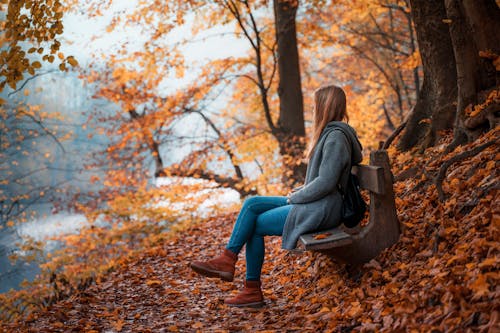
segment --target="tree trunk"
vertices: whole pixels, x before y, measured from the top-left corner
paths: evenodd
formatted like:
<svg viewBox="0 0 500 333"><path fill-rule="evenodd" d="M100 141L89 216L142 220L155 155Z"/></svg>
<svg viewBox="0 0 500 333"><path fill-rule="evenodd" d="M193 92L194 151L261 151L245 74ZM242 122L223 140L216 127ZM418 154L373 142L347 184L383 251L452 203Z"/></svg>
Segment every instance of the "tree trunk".
<svg viewBox="0 0 500 333"><path fill-rule="evenodd" d="M498 56L500 52L500 35L496 32L500 31L500 10L497 4L492 0L479 1L467 0L445 0L447 14L450 21L450 33L453 44L456 61L458 96L454 134L454 140L448 150L454 149L458 145L474 140L489 127L487 123L474 122L474 127L467 128L466 123L468 116L466 110L476 104L484 102L485 96L480 97L479 93L499 85L499 77L498 73L490 60L480 56L480 52L490 51Z"/></svg>
<svg viewBox="0 0 500 333"><path fill-rule="evenodd" d="M303 98L301 88L301 82L295 20L298 4L294 5L285 0L274 0L275 16L275 22L277 46L278 58L279 82L278 94L280 99L280 111L278 125L282 131L300 136L304 136L305 132L303 106Z"/></svg>
<svg viewBox="0 0 500 333"><path fill-rule="evenodd" d="M152 152L152 155L155 165L154 177L162 177L166 176L166 174L164 170L164 164L160 154L158 142L154 140L152 136L147 140L150 141L148 144Z"/></svg>
<svg viewBox="0 0 500 333"><path fill-rule="evenodd" d="M419 144L424 148L433 145L437 140L439 131L452 128L455 118L455 109L453 105L457 95L455 62L452 44L447 24L442 20L446 18L446 10L443 1L411 0L412 15L415 26L422 62L424 76L422 86L413 110L408 119L406 127L398 146L401 150L407 150Z"/></svg>
<svg viewBox="0 0 500 333"><path fill-rule="evenodd" d="M295 163L298 157L299 159L303 153L305 146L303 138L305 134L303 103L303 98L301 88L301 82L297 42L296 25L295 21L298 5L298 1L283 0L274 0L275 25L277 45L278 60L279 82L278 93L280 101L280 110L277 129L278 133L274 133L280 144L280 152L286 165L287 169L291 171L292 175L285 175L284 180L288 183L291 178L296 182L303 182L306 168L304 163ZM291 160L287 156L293 157Z"/></svg>
<svg viewBox="0 0 500 333"><path fill-rule="evenodd" d="M153 134L148 131L141 122L141 116L134 110L129 110L128 112L131 118L132 119L137 122L145 141L147 145L150 150L154 163L154 177L161 177L166 176L164 169L164 164L160 154L159 148L160 146L158 142L154 139Z"/></svg>

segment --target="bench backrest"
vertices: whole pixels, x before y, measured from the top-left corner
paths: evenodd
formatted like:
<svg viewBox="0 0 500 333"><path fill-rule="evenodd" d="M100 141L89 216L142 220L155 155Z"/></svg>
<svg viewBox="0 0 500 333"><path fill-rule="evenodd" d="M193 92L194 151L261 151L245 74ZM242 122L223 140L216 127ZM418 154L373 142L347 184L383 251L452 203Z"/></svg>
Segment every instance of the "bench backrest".
<svg viewBox="0 0 500 333"><path fill-rule="evenodd" d="M384 194L385 185L384 180L384 172L383 168L379 166L363 165L352 166L352 173L358 177L361 188L368 190L377 194Z"/></svg>

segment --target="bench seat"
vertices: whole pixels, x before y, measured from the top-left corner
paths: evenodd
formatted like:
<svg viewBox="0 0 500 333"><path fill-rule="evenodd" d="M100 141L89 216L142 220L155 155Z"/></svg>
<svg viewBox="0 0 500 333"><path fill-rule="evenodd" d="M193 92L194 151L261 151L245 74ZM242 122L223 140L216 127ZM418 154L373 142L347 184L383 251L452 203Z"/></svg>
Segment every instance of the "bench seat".
<svg viewBox="0 0 500 333"><path fill-rule="evenodd" d="M306 250L315 250L328 249L342 246L346 245L351 244L353 240L351 235L345 232L340 228L336 227L336 228L331 229L320 232L317 232L309 234L305 234L300 237L300 241L304 246Z"/></svg>

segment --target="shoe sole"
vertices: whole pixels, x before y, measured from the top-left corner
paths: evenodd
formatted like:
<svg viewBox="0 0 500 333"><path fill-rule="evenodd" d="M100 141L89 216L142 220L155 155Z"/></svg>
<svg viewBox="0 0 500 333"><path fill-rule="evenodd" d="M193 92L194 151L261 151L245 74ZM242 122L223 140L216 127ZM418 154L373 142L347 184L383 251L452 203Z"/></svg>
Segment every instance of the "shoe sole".
<svg viewBox="0 0 500 333"><path fill-rule="evenodd" d="M260 301L262 302L257 302L241 304L233 304L225 303L226 305L234 307L244 307L259 308L263 306L264 306L264 301Z"/></svg>
<svg viewBox="0 0 500 333"><path fill-rule="evenodd" d="M191 263L190 266L193 270L199 274L209 277L217 277L225 281L232 282L235 276L231 274L231 273L213 270L208 269L200 266L194 265L196 264Z"/></svg>

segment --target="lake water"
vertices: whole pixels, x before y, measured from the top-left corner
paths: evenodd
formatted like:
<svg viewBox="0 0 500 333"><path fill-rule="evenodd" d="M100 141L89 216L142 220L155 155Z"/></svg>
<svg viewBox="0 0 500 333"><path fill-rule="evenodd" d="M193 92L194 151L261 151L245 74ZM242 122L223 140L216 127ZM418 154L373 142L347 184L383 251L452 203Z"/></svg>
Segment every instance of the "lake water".
<svg viewBox="0 0 500 333"><path fill-rule="evenodd" d="M19 284L25 280L31 281L41 271L36 263L23 261L22 259L12 262L8 257L15 253L20 254L19 249L17 244L21 243L25 236L30 237L37 241L47 241L44 249L48 252L54 250L57 246L57 242L48 240L51 237L65 234L76 233L88 223L84 215L67 213L61 213L27 222L11 229L2 229L0 232L0 294L11 289L19 289Z"/></svg>

